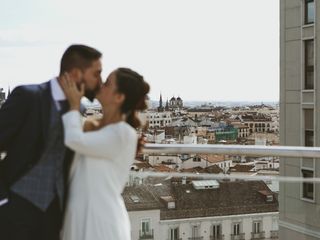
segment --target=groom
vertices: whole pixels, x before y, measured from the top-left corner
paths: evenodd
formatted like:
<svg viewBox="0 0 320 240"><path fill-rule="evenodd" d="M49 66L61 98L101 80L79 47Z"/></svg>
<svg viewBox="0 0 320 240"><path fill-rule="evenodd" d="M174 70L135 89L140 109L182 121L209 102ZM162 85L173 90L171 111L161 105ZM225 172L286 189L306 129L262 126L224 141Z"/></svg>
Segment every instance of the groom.
<svg viewBox="0 0 320 240"><path fill-rule="evenodd" d="M64 206L66 195L66 181L73 154L70 150L64 146L63 131L61 115L68 110L68 104L60 85L61 76L67 72L78 85L85 84L87 98L92 101L101 84L101 53L93 48L82 45L71 45L63 55L61 61L59 77L38 85L30 85L17 87L11 94L0 110L0 153L5 151L6 155L0 162L0 240L58 240L61 227Z"/></svg>

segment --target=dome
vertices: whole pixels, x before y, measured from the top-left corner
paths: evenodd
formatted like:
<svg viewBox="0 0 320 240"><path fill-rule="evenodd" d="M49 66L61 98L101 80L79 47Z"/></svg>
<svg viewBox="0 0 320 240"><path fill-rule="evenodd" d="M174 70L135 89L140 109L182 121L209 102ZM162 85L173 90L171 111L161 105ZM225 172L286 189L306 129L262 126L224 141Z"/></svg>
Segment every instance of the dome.
<svg viewBox="0 0 320 240"><path fill-rule="evenodd" d="M173 97L169 100L172 101L176 101L176 99L177 98Z"/></svg>
<svg viewBox="0 0 320 240"><path fill-rule="evenodd" d="M177 99L178 101L182 101L182 100L179 96Z"/></svg>

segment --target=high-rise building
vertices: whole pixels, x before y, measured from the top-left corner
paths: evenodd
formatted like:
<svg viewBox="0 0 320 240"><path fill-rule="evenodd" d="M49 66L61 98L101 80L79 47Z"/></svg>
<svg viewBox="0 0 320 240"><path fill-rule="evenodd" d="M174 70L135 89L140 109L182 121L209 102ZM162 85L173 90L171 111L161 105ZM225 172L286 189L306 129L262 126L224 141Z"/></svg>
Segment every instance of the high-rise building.
<svg viewBox="0 0 320 240"><path fill-rule="evenodd" d="M320 51L320 2L315 0L280 0L280 141L281 145L294 146L320 146ZM320 239L320 184L310 183L290 183L282 182L280 185L280 196L279 194L280 214L279 229L280 239L301 240L311 240ZM282 158L280 162L280 174L284 176L292 176L310 178L320 176L320 159L304 158Z"/></svg>

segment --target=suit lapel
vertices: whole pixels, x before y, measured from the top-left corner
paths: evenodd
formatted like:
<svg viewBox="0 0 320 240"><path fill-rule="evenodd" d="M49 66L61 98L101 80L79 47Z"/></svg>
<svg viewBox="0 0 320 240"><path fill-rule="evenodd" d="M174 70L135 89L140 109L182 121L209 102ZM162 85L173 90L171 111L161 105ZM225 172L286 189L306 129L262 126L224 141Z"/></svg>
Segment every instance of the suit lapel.
<svg viewBox="0 0 320 240"><path fill-rule="evenodd" d="M48 136L50 125L51 104L52 100L51 91L50 82L47 82L40 85L41 91L41 95L40 99L41 103L41 118L42 128L43 138L45 141L48 137Z"/></svg>

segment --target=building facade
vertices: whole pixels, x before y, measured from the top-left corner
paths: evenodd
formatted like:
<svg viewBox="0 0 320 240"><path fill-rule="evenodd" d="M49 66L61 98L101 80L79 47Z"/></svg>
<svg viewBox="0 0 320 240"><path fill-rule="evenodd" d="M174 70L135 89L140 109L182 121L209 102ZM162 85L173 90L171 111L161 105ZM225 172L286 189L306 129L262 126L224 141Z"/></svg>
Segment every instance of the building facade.
<svg viewBox="0 0 320 240"><path fill-rule="evenodd" d="M288 146L320 146L320 78L318 77L320 73L320 28L320 2L313 0L281 0L280 3L280 144ZM279 195L280 213L280 219L279 223L280 229L280 239L285 239L298 240L302 239L311 240L320 239L320 185L312 183L287 183L281 182ZM320 176L320 168L319 159L302 158L282 158L280 161L280 174L284 176L290 176L310 178Z"/></svg>
<svg viewBox="0 0 320 240"><path fill-rule="evenodd" d="M164 112L146 111L148 112L141 113L141 117L145 119L146 119L147 123L149 128L163 128L172 124L172 113L170 112L164 111Z"/></svg>
<svg viewBox="0 0 320 240"><path fill-rule="evenodd" d="M213 180L190 180L185 178L180 181L157 180L134 186L127 186L124 191L123 196L129 215L132 227L131 231L132 239L137 240L226 240L278 239L278 203L276 197L263 182L252 181L226 182L220 182Z"/></svg>

